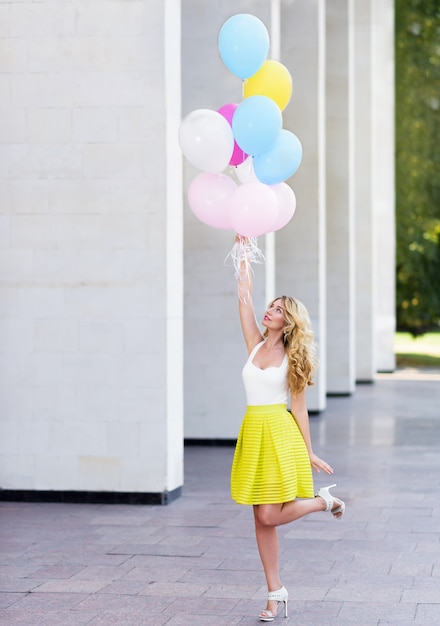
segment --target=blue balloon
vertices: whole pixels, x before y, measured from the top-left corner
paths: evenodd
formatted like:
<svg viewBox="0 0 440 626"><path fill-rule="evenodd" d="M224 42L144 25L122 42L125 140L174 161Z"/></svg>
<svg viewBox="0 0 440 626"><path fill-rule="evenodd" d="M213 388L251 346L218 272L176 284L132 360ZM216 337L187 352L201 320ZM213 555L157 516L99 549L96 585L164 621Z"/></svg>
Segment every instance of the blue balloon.
<svg viewBox="0 0 440 626"><path fill-rule="evenodd" d="M238 14L229 18L223 25L220 30L218 38L218 46L220 55L226 67L235 75L242 79L248 78L252 76L261 68L267 57L269 50L269 35L266 27L262 21L255 16L250 14Z"/></svg>
<svg viewBox="0 0 440 626"><path fill-rule="evenodd" d="M253 156L266 152L273 146L282 129L282 115L280 110L276 103L271 99L265 96L251 96L240 103L236 109L232 121L232 129L235 140L239 147L246 153Z"/></svg>
<svg viewBox="0 0 440 626"><path fill-rule="evenodd" d="M292 176L297 170L301 164L303 151L301 142L295 134L288 130L282 129L275 143L270 150L255 157L253 162L255 174L260 181L266 184L271 185L277 184L286 180Z"/></svg>

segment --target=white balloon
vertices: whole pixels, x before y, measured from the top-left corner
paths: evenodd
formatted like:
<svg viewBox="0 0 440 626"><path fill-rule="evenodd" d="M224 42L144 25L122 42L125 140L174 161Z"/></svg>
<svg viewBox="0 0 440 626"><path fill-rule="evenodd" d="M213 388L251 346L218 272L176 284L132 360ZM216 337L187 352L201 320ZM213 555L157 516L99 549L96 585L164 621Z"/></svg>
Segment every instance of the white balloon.
<svg viewBox="0 0 440 626"><path fill-rule="evenodd" d="M250 155L244 162L236 166L235 167L235 173L238 179L241 183L245 184L253 182L260 182L256 175L254 171L253 164L253 159Z"/></svg>
<svg viewBox="0 0 440 626"><path fill-rule="evenodd" d="M208 173L220 173L228 166L234 149L234 139L231 127L226 119L219 112L208 109L199 109L190 113L183 119L179 131L179 142L185 157L196 167Z"/></svg>

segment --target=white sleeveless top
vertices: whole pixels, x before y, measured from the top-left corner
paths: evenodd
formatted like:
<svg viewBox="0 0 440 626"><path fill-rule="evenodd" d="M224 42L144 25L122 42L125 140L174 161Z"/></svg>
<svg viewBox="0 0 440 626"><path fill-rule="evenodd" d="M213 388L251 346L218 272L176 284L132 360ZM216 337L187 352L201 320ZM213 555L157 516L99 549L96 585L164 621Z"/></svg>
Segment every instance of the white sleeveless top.
<svg viewBox="0 0 440 626"><path fill-rule="evenodd" d="M266 342L262 341L252 350L247 361L242 370L242 376L245 388L248 406L256 406L276 404L287 404L288 392L287 376L288 364L287 354L279 367L270 367L262 369L254 365L252 361L259 348Z"/></svg>

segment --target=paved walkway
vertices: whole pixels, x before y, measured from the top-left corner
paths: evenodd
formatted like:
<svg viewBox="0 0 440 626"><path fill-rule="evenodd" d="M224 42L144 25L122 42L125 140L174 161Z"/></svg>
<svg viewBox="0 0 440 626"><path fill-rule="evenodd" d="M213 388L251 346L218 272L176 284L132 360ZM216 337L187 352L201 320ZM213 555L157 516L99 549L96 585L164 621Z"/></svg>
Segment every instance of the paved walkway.
<svg viewBox="0 0 440 626"><path fill-rule="evenodd" d="M228 482L232 448L187 448L185 495L167 507L0 503L0 625L65 626L86 624L108 626L190 626L255 625L257 612L265 605L265 582L255 546L251 508L236 505L230 501ZM326 412L311 419L315 451L333 464L339 493L347 502L347 513L340 522L321 512L280 529L283 581L290 593L289 619L277 618L277 624L303 626L440 625L440 374L402 372L380 377L374 385L359 385L353 398L330 398ZM325 476L317 475L317 487L329 484Z"/></svg>

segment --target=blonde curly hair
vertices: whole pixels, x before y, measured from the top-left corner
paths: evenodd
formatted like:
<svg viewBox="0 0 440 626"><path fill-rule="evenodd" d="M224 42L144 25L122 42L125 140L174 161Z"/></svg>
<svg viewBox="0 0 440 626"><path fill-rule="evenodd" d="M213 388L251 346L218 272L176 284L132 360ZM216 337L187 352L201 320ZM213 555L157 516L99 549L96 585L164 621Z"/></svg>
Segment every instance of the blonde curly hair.
<svg viewBox="0 0 440 626"><path fill-rule="evenodd" d="M270 306L272 306L277 299L283 301L285 311L284 344L289 364L287 377L289 389L292 395L295 396L302 392L306 387L313 384L313 378L318 366L318 360L316 356L316 346L314 342L314 334L311 328L311 321L306 307L299 301L291 297L283 295L275 299ZM268 330L266 329L264 335L266 338Z"/></svg>

